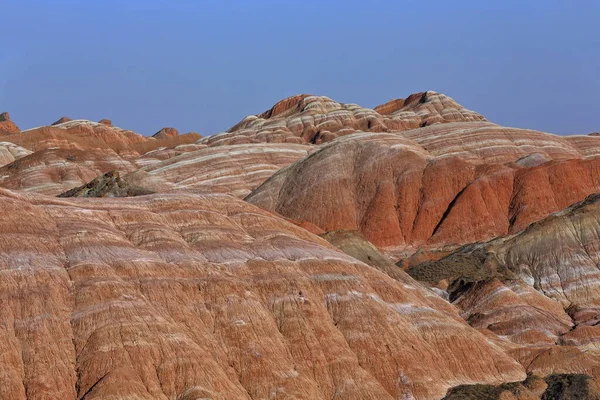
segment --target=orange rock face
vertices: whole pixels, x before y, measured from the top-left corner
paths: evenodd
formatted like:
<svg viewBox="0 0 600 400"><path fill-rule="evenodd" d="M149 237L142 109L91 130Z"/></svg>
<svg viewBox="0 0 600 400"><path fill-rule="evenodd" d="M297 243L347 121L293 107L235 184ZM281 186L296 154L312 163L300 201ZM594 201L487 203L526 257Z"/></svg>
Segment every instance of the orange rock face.
<svg viewBox="0 0 600 400"><path fill-rule="evenodd" d="M403 397L438 399L457 381L496 383L525 379L523 368L459 318L452 307L404 274L401 282L338 251L321 239L281 219L230 196L173 194L114 199L59 199L1 191L0 206L5 213L0 250L2 309L2 366L0 397L15 399L50 397L69 399L89 397L249 399L288 396L300 399L389 399Z"/></svg>
<svg viewBox="0 0 600 400"><path fill-rule="evenodd" d="M294 220L310 222L326 231L345 230L358 230L370 241L380 248L413 249L419 246L438 247L463 244L517 231L553 212L558 211L600 189L600 179L595 172L600 166L600 159L589 156L591 146L600 147L599 139L587 137L588 142L577 141L539 132L501 127L487 122L439 124L399 133L362 133L346 136L318 149L313 155L282 170L246 198L250 202Z"/></svg>
<svg viewBox="0 0 600 400"><path fill-rule="evenodd" d="M0 135L9 135L17 133L21 132L20 131L20 129L10 120L10 116L8 112L4 112L0 114Z"/></svg>
<svg viewBox="0 0 600 400"><path fill-rule="evenodd" d="M446 278L449 270L454 268L452 282L446 290L453 305L457 306L463 318L473 327L495 334L510 355L521 362L529 372L544 376L555 373L572 373L585 374L594 378L596 383L600 380L600 355L598 323L600 319L600 278L597 267L600 245L598 222L600 218L600 196L595 194L584 201L530 225L527 229L516 234L495 239L487 243L468 246L438 261L426 263L409 269L410 275L433 282L440 278ZM473 260L480 273L474 274Z"/></svg>
<svg viewBox="0 0 600 400"><path fill-rule="evenodd" d="M62 118L49 126L20 131L5 113L0 118L0 208L3 216L0 228L0 399L345 399L431 399L490 398L527 400L596 395L600 387L600 225L600 197L585 197L600 190L600 136L561 137L541 132L499 126L441 94L429 91L390 101L371 110L320 96L300 95L283 100L264 113L247 117L227 132L208 137L164 127L151 138L114 126L110 120L95 122ZM578 383L584 389L576 393L564 387Z"/></svg>

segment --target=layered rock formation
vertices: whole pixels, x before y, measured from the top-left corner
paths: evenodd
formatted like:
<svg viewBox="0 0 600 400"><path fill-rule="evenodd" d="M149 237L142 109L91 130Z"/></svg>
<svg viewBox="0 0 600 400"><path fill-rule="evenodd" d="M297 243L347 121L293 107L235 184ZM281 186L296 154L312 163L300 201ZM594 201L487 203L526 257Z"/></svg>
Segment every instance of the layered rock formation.
<svg viewBox="0 0 600 400"><path fill-rule="evenodd" d="M31 151L26 149L22 147L9 142L0 142L0 167L11 163L16 160L20 159L32 153Z"/></svg>
<svg viewBox="0 0 600 400"><path fill-rule="evenodd" d="M449 305L405 275L395 279L340 252L321 239L292 224L230 196L177 194L114 199L60 199L0 190L0 207L4 212L0 257L2 306L1 350L0 398L50 398L231 399L286 397L301 399L386 399L399 398L440 399L456 382L497 384L525 379L523 368L461 319Z"/></svg>
<svg viewBox="0 0 600 400"><path fill-rule="evenodd" d="M151 136L157 139L164 139L174 137L179 135L179 133L176 128L171 128L165 127L160 130L153 135Z"/></svg>
<svg viewBox="0 0 600 400"><path fill-rule="evenodd" d="M597 395L600 379L600 261L600 196L569 206L600 190L600 138L593 135L565 137L495 125L440 93L423 92L370 109L305 94L285 99L264 113L244 119L226 133L205 138L164 127L151 138L114 126L110 120L95 122L62 118L49 126L3 134L0 153L0 208L3 214L0 232L0 363L0 398L21 399L74 398L201 399L442 399L547 399Z"/></svg>
<svg viewBox="0 0 600 400"><path fill-rule="evenodd" d="M592 376L597 384L600 377L600 332L597 325L600 320L600 298L598 264L600 257L600 195L592 195L584 201L533 224L517 234L499 238L486 243L470 245L438 261L421 264L407 270L415 278L446 289L453 304L458 307L463 318L473 327L490 332L505 343L508 353L521 362L530 372L543 375L551 373L579 373Z"/></svg>
<svg viewBox="0 0 600 400"><path fill-rule="evenodd" d="M426 246L438 248L448 245L458 245L518 231L532 222L581 200L594 191L600 191L600 177L595 172L600 166L600 159L588 155L591 145L600 146L600 138L587 137L586 142L533 131L505 128L486 122L440 124L399 133L359 133L346 136L321 147L309 157L281 170L246 198L249 202L297 221L307 221L326 231L357 230L378 247L403 250Z"/></svg>
<svg viewBox="0 0 600 400"><path fill-rule="evenodd" d="M283 167L288 165L308 155L311 150L308 146L289 144L263 144L257 145L248 144L244 145L233 145L225 147L214 147L201 149L196 151L186 152L158 163L153 163L141 169L148 174L148 180L165 182L165 187L173 189L199 190L231 194L237 197L243 198ZM149 156L156 157L152 152Z"/></svg>
<svg viewBox="0 0 600 400"><path fill-rule="evenodd" d="M460 121L485 121L484 117L463 107L447 96L431 91L414 94L405 99L397 99L372 109L364 108L354 104L342 104L324 96L298 95L282 100L270 109L260 114L248 117L224 133L205 138L202 142L211 146L247 143L311 143L318 144L331 141L337 137L360 131L380 132L399 131L440 123Z"/></svg>
<svg viewBox="0 0 600 400"><path fill-rule="evenodd" d="M108 149L100 150L86 150L51 148L32 153L0 168L0 187L16 190L21 190L55 196L68 190L85 184L108 171L117 170L123 173L132 172L138 169L136 165L120 157L113 151Z"/></svg>
<svg viewBox="0 0 600 400"><path fill-rule="evenodd" d="M110 149L121 155L129 157L137 157L148 151L163 147L171 147L177 145L194 143L202 136L192 133L175 137L159 139L146 137L132 131L113 126L109 120L103 120L98 123L86 120L73 120L63 117L50 126L40 127L26 130L17 135L5 136L5 140L22 146L33 151L57 147L67 149L87 150Z"/></svg>

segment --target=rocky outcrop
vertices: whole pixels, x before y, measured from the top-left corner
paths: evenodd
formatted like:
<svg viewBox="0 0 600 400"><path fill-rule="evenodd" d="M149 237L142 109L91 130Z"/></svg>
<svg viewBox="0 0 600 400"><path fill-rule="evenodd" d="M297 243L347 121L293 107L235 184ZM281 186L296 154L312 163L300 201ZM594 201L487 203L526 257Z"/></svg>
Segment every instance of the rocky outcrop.
<svg viewBox="0 0 600 400"><path fill-rule="evenodd" d="M182 398L244 399L280 396L301 399L394 399L398 398L439 399L458 382L499 383L526 379L523 368L481 334L461 320L452 307L404 274L397 280L342 253L323 240L267 212L227 195L160 194L132 198L64 199L0 190L0 207L3 211L0 267L3 272L0 289L4 299L0 312L1 363L0 398L18 399L47 397L68 399L112 397L154 399Z"/></svg>
<svg viewBox="0 0 600 400"><path fill-rule="evenodd" d="M535 399L548 400L552 399L561 400L572 400L581 399L596 400L600 399L600 391L597 385L593 382L589 376L582 374L554 374L543 379L534 375L530 375L524 382L519 382L507 383L495 386L491 385L462 385L452 389L449 392L442 400L537 400Z"/></svg>
<svg viewBox="0 0 600 400"><path fill-rule="evenodd" d="M11 121L10 116L8 112L2 112L0 115L0 135L6 135L17 134L21 131L20 130L16 125L15 123Z"/></svg>
<svg viewBox="0 0 600 400"><path fill-rule="evenodd" d="M406 99L397 99L372 109L364 108L354 104L342 104L324 96L298 95L282 100L270 109L260 114L247 117L225 133L214 135L206 138L202 141L209 146L248 143L308 143L319 144L331 141L337 137L360 131L381 132L395 132L440 123L463 121L485 121L484 117L463 107L447 96L431 91L411 95Z"/></svg>
<svg viewBox="0 0 600 400"><path fill-rule="evenodd" d="M250 202L294 220L312 223L325 231L357 230L378 247L391 251L412 251L416 248L440 248L459 245L519 231L531 223L583 199L589 194L600 190L600 178L594 173L600 166L600 158L586 156L581 148L583 142L534 131L506 128L485 122L439 124L400 133L362 133L345 136L321 147L310 156L281 170L246 198ZM588 137L596 147L600 147L600 139ZM591 144L587 143L585 148L588 153Z"/></svg>
<svg viewBox="0 0 600 400"><path fill-rule="evenodd" d="M116 171L110 171L86 184L72 189L58 195L57 197L65 198L68 197L128 197L152 194L153 191L139 186L133 185L121 178L120 174Z"/></svg>

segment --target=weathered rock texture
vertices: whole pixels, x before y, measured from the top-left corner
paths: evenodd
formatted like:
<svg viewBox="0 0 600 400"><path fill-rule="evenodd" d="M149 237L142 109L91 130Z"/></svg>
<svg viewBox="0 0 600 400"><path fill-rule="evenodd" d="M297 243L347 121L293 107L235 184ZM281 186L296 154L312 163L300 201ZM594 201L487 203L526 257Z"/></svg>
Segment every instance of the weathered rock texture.
<svg viewBox="0 0 600 400"><path fill-rule="evenodd" d="M600 189L600 138L594 135L565 137L495 125L443 95L429 91L390 101L372 110L305 94L285 99L260 115L247 117L228 132L206 138L165 127L151 138L114 126L111 122L61 119L51 126L19 131L5 114L0 119L0 188L0 399L17 399L424 399L457 398L544 399L596 394L600 377L600 194L567 209ZM588 392L568 391L576 383ZM393 263L401 265L426 288Z"/></svg>
<svg viewBox="0 0 600 400"><path fill-rule="evenodd" d="M121 178L120 174L116 171L111 171L93 180L87 184L67 191L57 196L62 198L69 197L128 197L144 195L153 193L151 190L138 186L132 184Z"/></svg>
<svg viewBox="0 0 600 400"><path fill-rule="evenodd" d="M8 112L4 112L0 114L0 135L6 135L15 134L20 132L20 130L16 125L15 123L11 121L10 116Z"/></svg>
<svg viewBox="0 0 600 400"><path fill-rule="evenodd" d="M31 151L26 149L22 147L9 142L0 142L0 166L3 166L28 155L32 153Z"/></svg>
<svg viewBox="0 0 600 400"><path fill-rule="evenodd" d="M294 220L312 223L325 231L357 230L378 247L392 249L413 249L419 246L439 247L468 243L518 231L533 222L583 199L589 194L600 190L600 159L588 155L592 139L596 148L600 148L600 138L587 137L585 144L578 138L566 138L534 131L506 128L485 122L439 124L399 133L360 133L349 135L322 146L308 157L281 170L246 198L250 202Z"/></svg>
<svg viewBox="0 0 600 400"><path fill-rule="evenodd" d="M237 197L244 197L283 167L288 165L308 155L311 150L308 146L293 144L247 144L243 145L233 145L225 147L212 147L190 152L186 152L158 163L153 163L142 169L147 173L150 180L165 182L165 186L174 189L200 190L232 194ZM150 152L149 156L157 157Z"/></svg>
<svg viewBox="0 0 600 400"><path fill-rule="evenodd" d="M0 323L1 398L20 399L58 398L223 399L295 398L300 399L395 399L399 398L440 399L456 382L497 384L526 378L522 367L456 315L454 308L404 274L395 279L336 250L323 240L286 221L227 195L166 194L116 199L64 199L0 190L0 207L3 211L0 247L1 293Z"/></svg>
<svg viewBox="0 0 600 400"><path fill-rule="evenodd" d="M118 170L122 173L132 172L136 170L137 166L131 162L120 157L113 151L109 149L101 150L87 150L51 148L37 151L0 168L0 187L16 190L21 190L55 196L68 190L85 184L108 171Z"/></svg>
<svg viewBox="0 0 600 400"><path fill-rule="evenodd" d="M445 279L450 301L459 308L462 316L472 326L482 331L488 331L509 344L505 344L507 352L520 361L530 372L542 375L553 373L579 373L592 376L597 384L600 377L600 332L597 325L600 320L600 274L597 269L600 258L600 195L592 195L584 201L533 224L517 234L499 238L486 243L470 245L438 261L425 263L407 270L413 277L438 286Z"/></svg>
<svg viewBox="0 0 600 400"><path fill-rule="evenodd" d="M136 157L148 151L163 147L171 147L176 145L193 143L202 137L197 134L189 134L159 139L146 137L129 130L122 129L114 126L107 120L103 120L99 123L86 120L71 120L67 118L62 118L51 126L47 126L25 130L16 135L5 136L3 140L17 144L34 151L57 147L61 148L82 150L93 149L110 149L121 155Z"/></svg>
<svg viewBox="0 0 600 400"><path fill-rule="evenodd" d="M382 132L406 130L438 123L461 121L485 121L484 117L463 107L447 96L431 91L414 94L405 99L397 99L372 109L364 108L354 104L344 104L336 102L325 96L299 95L284 99L264 113L247 117L225 133L214 135L206 138L202 141L210 146L217 145L266 142L289 143L311 143L318 144L330 141L337 137L360 131Z"/></svg>
<svg viewBox="0 0 600 400"><path fill-rule="evenodd" d="M152 136L153 137L157 139L164 139L174 137L179 135L179 132L174 128L170 128L166 127L164 128L163 128Z"/></svg>
<svg viewBox="0 0 600 400"><path fill-rule="evenodd" d="M600 399L600 392L598 388L588 375L578 374L554 374L543 379L534 375L530 375L524 382L507 383L495 386L491 385L462 385L451 390L442 400L534 400L538 399L545 400L596 400Z"/></svg>

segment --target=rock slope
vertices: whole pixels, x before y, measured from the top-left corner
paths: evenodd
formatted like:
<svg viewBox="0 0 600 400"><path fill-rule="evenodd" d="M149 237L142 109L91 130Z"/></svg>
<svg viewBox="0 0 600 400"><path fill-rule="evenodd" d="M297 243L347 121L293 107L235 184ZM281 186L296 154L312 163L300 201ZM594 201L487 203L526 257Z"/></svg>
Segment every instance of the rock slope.
<svg viewBox="0 0 600 400"><path fill-rule="evenodd" d="M0 190L0 207L4 212L0 244L0 292L2 299L0 334L2 373L0 377L0 397L14 399L36 398L241 399L275 398L318 399L392 399L401 398L440 399L456 382L497 384L526 378L522 367L460 318L452 307L404 274L395 279L338 251L323 240L267 212L227 195L160 194L133 198L91 199L64 199Z"/></svg>
<svg viewBox="0 0 600 400"><path fill-rule="evenodd" d="M533 222L583 199L589 194L600 190L600 177L596 172L600 166L600 158L587 155L592 144L600 148L600 138L586 137L586 142L533 131L501 127L487 122L462 122L435 125L399 133L358 133L345 136L323 146L306 158L283 169L249 195L247 201L297 221L306 221L326 231L357 230L378 247L392 249L414 249L419 246L439 247L468 243L518 231Z"/></svg>
<svg viewBox="0 0 600 400"><path fill-rule="evenodd" d="M579 373L592 376L597 384L600 377L600 348L599 344L600 298L598 263L600 256L600 195L592 195L585 200L531 225L521 232L484 243L469 245L438 261L428 262L412 268L407 271L416 278L446 289L453 304L460 310L462 317L477 329L491 332L506 343L508 353L523 363L530 372L543 375L550 373Z"/></svg>
<svg viewBox="0 0 600 400"><path fill-rule="evenodd" d="M237 197L243 198L283 167L288 165L308 155L312 149L307 146L295 144L244 144L224 147L212 147L184 153L158 163L154 163L141 169L147 173L148 180L165 182L165 186L173 189L200 190L231 194Z"/></svg>

